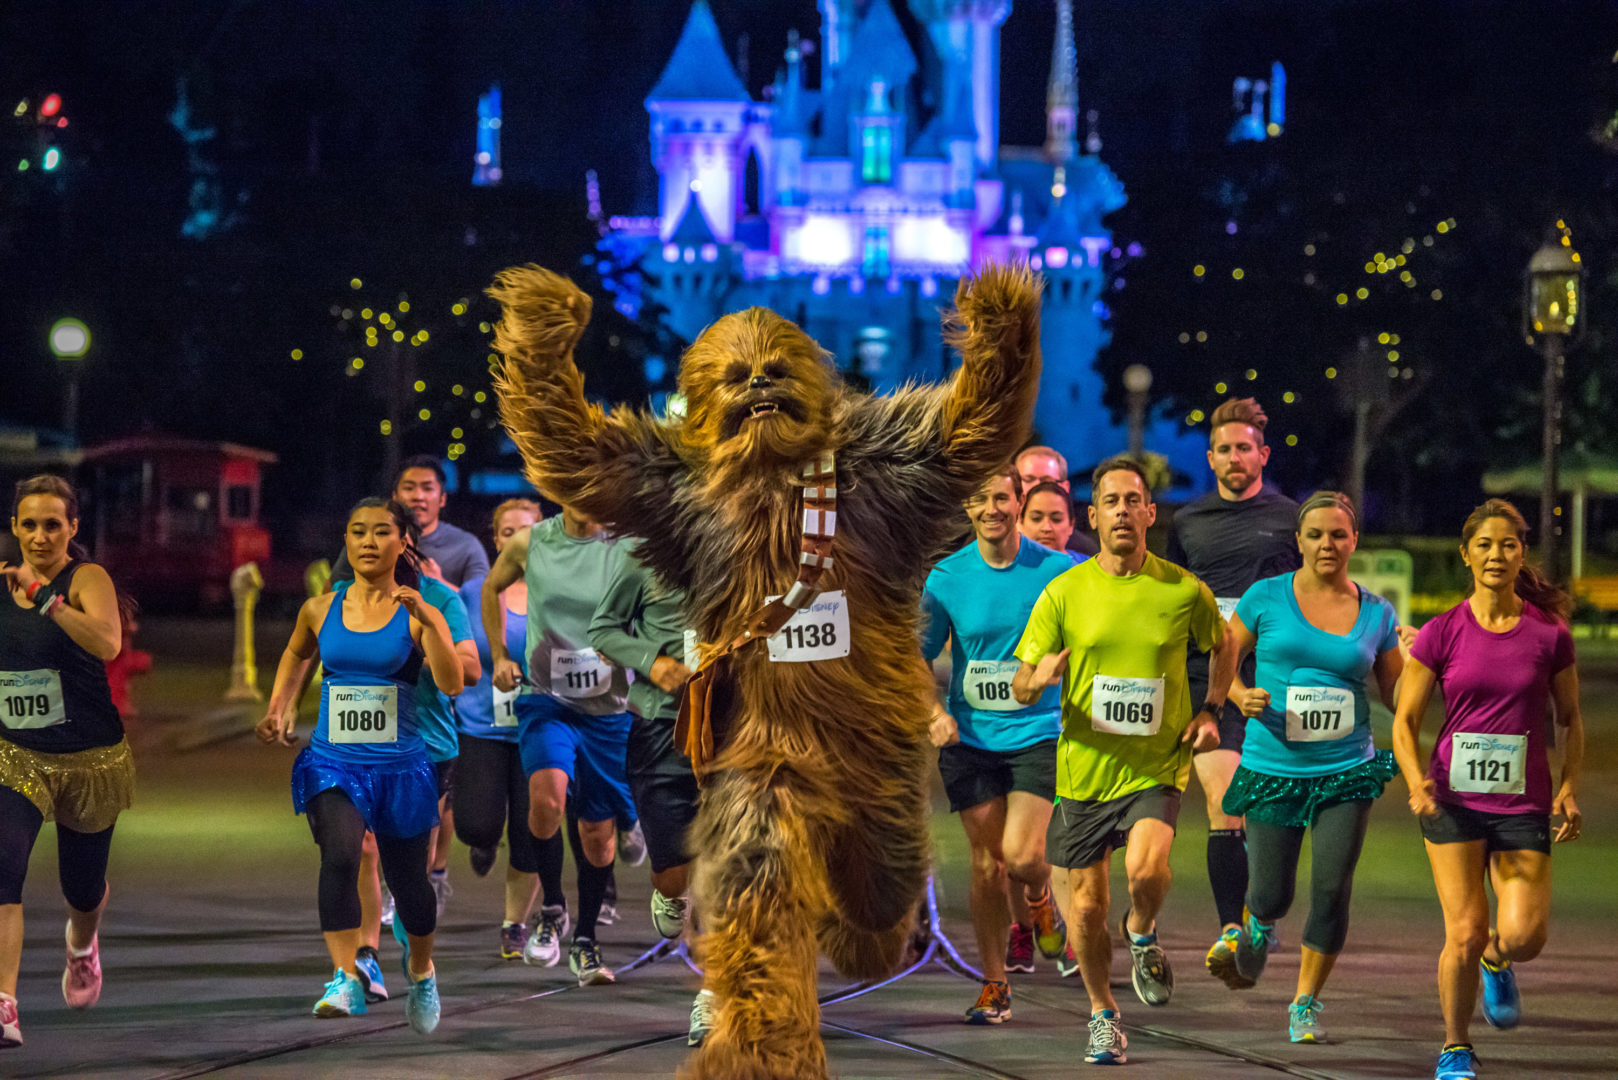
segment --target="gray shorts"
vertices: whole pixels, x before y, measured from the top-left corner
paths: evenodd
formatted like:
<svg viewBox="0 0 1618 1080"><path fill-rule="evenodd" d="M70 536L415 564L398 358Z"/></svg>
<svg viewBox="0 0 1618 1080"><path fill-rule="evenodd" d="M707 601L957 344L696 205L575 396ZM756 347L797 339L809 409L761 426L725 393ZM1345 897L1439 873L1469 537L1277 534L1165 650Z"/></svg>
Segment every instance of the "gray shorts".
<svg viewBox="0 0 1618 1080"><path fill-rule="evenodd" d="M1052 865L1068 869L1082 868L1103 860L1115 849L1125 847L1129 831L1137 821L1147 819L1159 820L1175 828L1182 794L1178 788L1164 785L1146 789L1111 800L1079 801L1063 798L1056 803L1047 832L1047 860Z"/></svg>

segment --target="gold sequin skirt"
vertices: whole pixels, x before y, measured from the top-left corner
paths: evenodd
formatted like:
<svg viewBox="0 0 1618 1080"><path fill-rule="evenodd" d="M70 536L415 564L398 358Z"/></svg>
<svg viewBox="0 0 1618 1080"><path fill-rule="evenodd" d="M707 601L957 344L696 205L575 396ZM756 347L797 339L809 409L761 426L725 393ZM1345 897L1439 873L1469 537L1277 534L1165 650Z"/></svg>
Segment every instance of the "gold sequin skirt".
<svg viewBox="0 0 1618 1080"><path fill-rule="evenodd" d="M18 792L36 806L47 822L54 821L77 832L97 833L113 825L119 813L131 805L134 791L134 766L127 739L114 745L61 754L35 752L0 738L0 785Z"/></svg>

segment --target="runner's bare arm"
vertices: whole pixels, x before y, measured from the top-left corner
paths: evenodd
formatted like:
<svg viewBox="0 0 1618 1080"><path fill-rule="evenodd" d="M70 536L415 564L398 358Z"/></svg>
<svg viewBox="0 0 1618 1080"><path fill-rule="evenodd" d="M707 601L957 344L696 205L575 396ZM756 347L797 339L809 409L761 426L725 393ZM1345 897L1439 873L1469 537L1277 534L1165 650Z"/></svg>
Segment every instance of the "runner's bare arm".
<svg viewBox="0 0 1618 1080"><path fill-rule="evenodd" d="M1396 713L1392 728L1393 753L1409 790L1409 803L1413 812L1421 816L1434 816L1437 812L1434 782L1426 778L1419 758L1418 738L1421 725L1436 682L1436 675L1418 660L1410 658L1404 667Z"/></svg>
<svg viewBox="0 0 1618 1080"><path fill-rule="evenodd" d="M292 634L280 660L265 715L254 729L261 741L289 746L295 745L297 740L292 734L296 722L297 702L301 698L307 677L318 656L318 628L333 601L333 594L326 593L308 600L301 606Z"/></svg>
<svg viewBox="0 0 1618 1080"><path fill-rule="evenodd" d="M1563 818L1554 837L1557 842L1577 839L1582 831L1582 816L1577 805L1576 794L1579 783L1584 753L1584 735L1577 669L1570 664L1553 678L1552 691L1556 707L1556 721L1561 730L1559 740L1563 749L1563 763L1560 786L1553 801L1552 814Z"/></svg>
<svg viewBox="0 0 1618 1080"><path fill-rule="evenodd" d="M503 547L483 584L480 599L480 614L490 648L493 684L499 690L509 693L515 690L521 677L520 665L509 655L505 642L503 592L524 577L531 529L523 529L512 535Z"/></svg>

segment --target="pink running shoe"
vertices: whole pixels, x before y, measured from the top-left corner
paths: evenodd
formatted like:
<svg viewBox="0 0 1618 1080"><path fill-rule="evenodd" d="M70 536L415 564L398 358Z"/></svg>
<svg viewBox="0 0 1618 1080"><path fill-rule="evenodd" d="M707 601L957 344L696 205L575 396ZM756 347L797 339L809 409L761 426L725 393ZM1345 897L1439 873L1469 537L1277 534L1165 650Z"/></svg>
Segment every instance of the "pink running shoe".
<svg viewBox="0 0 1618 1080"><path fill-rule="evenodd" d="M20 1046L23 1040L20 1031L17 1002L9 996L0 996L0 1049Z"/></svg>
<svg viewBox="0 0 1618 1080"><path fill-rule="evenodd" d="M85 1010L97 1003L102 985L102 975L99 957L99 940L97 936L86 955L76 956L69 948L62 983L62 989L65 1002L71 1007Z"/></svg>

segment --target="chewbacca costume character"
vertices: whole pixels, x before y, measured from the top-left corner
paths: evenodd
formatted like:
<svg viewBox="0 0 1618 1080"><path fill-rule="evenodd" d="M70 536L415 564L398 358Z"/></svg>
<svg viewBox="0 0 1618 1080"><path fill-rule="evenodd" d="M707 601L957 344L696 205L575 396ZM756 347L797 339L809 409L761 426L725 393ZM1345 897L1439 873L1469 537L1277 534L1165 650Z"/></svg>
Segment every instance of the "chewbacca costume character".
<svg viewBox="0 0 1618 1080"><path fill-rule="evenodd" d="M677 383L687 402L683 421L620 408L609 414L587 401L571 353L590 316L591 299L565 278L535 266L504 271L489 292L504 308L495 343L506 359L496 378L501 414L536 489L620 532L645 538L640 558L688 597L687 620L710 656L799 578L804 466L833 451L836 474L836 521L832 563L817 588L844 591L852 637L846 658L777 663L757 640L727 656L709 699L715 750L691 839L706 985L716 996L716 1024L683 1074L690 1077L818 1078L827 1075L815 986L819 951L850 977L877 978L897 967L928 871L931 674L918 659L919 599L926 573L954 532L963 500L1025 440L1039 382L1040 282L1024 267L990 266L960 286L945 332L965 361L949 383L873 397L844 389L825 351L799 327L764 308L725 315L703 332L683 357Z"/></svg>

